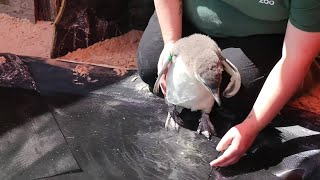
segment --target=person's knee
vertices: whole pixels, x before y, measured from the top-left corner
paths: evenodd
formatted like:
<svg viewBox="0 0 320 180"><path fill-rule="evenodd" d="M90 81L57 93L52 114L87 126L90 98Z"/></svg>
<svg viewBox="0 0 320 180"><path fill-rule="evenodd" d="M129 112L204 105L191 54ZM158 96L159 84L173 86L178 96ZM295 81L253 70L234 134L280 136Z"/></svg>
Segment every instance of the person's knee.
<svg viewBox="0 0 320 180"><path fill-rule="evenodd" d="M156 82L152 79L154 79L156 74L156 69L154 67L150 67L149 63L148 62L148 58L144 52L144 50L138 49L137 55L137 59L138 61L137 66L138 74L142 80L150 86L151 86Z"/></svg>
<svg viewBox="0 0 320 180"><path fill-rule="evenodd" d="M241 76L241 84L248 89L250 89L258 85L260 85L259 82L264 79L263 78L264 74L260 71L252 61L252 60L248 58L246 54L239 48L225 48L227 49L223 49L223 56L229 60L238 70Z"/></svg>
<svg viewBox="0 0 320 180"><path fill-rule="evenodd" d="M157 74L157 65L159 57L163 48L163 41L160 26L157 19L156 14L154 14L150 19L149 23L144 32L140 41L137 53L137 59L138 73L142 80L146 83L152 88L156 80Z"/></svg>
<svg viewBox="0 0 320 180"><path fill-rule="evenodd" d="M150 66L148 62L151 62L147 60L149 59L148 58L145 53L144 55L144 50L138 49L137 57L138 59L138 74L143 82L147 84L149 88L150 91L153 92L154 85L156 81L157 75L157 66ZM161 91L157 94L154 95L156 95L163 98L164 97Z"/></svg>

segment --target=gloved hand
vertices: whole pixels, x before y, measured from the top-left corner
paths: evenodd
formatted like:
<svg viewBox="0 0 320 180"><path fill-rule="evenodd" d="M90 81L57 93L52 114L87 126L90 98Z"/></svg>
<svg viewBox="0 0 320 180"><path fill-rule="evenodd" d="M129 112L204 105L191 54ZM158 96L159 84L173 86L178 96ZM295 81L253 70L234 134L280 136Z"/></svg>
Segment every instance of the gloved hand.
<svg viewBox="0 0 320 180"><path fill-rule="evenodd" d="M169 42L165 43L164 47L161 53L159 58L157 67L158 69L158 76L163 67L165 62L167 58L169 58L172 53L173 48L174 46L174 42ZM166 75L168 71L168 67L166 67L166 69L164 73L160 78L160 87L165 97L166 95Z"/></svg>

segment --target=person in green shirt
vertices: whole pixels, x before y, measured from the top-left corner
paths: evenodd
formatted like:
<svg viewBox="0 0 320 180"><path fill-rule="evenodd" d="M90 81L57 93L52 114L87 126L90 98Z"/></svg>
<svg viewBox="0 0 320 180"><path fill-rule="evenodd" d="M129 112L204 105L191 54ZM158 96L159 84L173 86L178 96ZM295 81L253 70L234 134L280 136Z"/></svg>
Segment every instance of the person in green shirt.
<svg viewBox="0 0 320 180"><path fill-rule="evenodd" d="M140 76L152 89L157 77L157 68L162 68L162 58L168 56L174 43L181 38L194 33L202 33L210 36L216 41L221 49L240 48L248 58L238 59L228 59L239 68L242 80L242 87L237 95L229 99L222 99L223 106L243 119L240 123L230 129L221 139L216 149L225 153L213 161L209 165L223 167L236 163L250 147L258 134L262 130L272 121L283 107L300 87L313 61L320 51L320 0L248 0L244 1L234 0L154 0L155 12L151 18L139 44L138 55L138 71ZM161 88L164 96L166 91L166 79L164 75L161 79ZM229 78L224 78L222 85L227 82Z"/></svg>

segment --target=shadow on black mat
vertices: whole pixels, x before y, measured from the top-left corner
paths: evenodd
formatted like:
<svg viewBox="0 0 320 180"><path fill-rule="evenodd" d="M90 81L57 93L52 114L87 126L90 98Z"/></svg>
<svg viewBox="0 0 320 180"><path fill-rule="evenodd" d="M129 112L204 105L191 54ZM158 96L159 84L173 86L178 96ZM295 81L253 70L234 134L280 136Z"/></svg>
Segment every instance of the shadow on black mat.
<svg viewBox="0 0 320 180"><path fill-rule="evenodd" d="M47 106L36 92L23 89L0 88L0 145L0 179L33 179L56 175L61 173L78 171L80 170L63 136ZM57 166L62 160L64 163Z"/></svg>
<svg viewBox="0 0 320 180"><path fill-rule="evenodd" d="M0 57L4 57L6 60L0 64L0 86L15 88L18 88L37 91L41 95L51 96L63 94L77 95L78 99L74 99L71 101L75 102L95 91L120 82L135 73L135 70L123 70L125 75L118 75L116 71L112 68L101 67L92 65L86 65L39 57L19 56L7 53L0 53ZM72 103L69 100L66 104ZM17 81L8 81L12 79ZM9 80L5 80L6 76Z"/></svg>
<svg viewBox="0 0 320 180"><path fill-rule="evenodd" d="M135 70L124 70L124 75L118 75L116 71L112 68L101 67L92 65L84 65L70 62L66 62L52 59L37 57L22 56L6 53L0 53L0 57L4 57L5 61L0 64L0 86L32 90L39 92L40 95L51 96L62 94L76 95L78 97L71 100L65 100L65 105L75 102L95 91L120 82L135 73Z"/></svg>
<svg viewBox="0 0 320 180"><path fill-rule="evenodd" d="M82 172L73 156L64 137L56 123L47 104L41 96L45 95L50 96L60 94L76 94L77 96L73 98L68 98L59 106L65 106L79 101L93 91L99 89L112 85L128 77L134 71L130 71L124 76L118 76L116 72L110 68L104 68L93 66L81 66L88 70L88 74L81 75L75 71L79 64L58 61L49 59L34 57L18 56L11 54L0 53L0 57L6 58L0 65L0 86L10 87L8 88L0 88L1 99L0 104L0 164L1 179L21 179L51 177L67 173Z"/></svg>
<svg viewBox="0 0 320 180"><path fill-rule="evenodd" d="M49 110L45 107L48 106L42 102L38 96L37 98L37 93L31 90L20 89L4 88L0 88L1 102L0 100L1 123L0 136L2 136L9 131L15 128L23 125L31 120L30 118L45 114ZM36 110L32 109L36 107ZM35 99L36 96L36 101Z"/></svg>
<svg viewBox="0 0 320 180"><path fill-rule="evenodd" d="M62 93L66 93L78 95L87 95L93 91L99 89L118 83L122 80L133 74L136 70L123 70L127 72L123 75L118 75L116 71L112 68L101 67L92 65L87 65L61 61L51 59L47 59L36 57L32 57L20 56L22 61L27 65L31 74L34 79L39 90L41 94L46 94L51 95Z"/></svg>

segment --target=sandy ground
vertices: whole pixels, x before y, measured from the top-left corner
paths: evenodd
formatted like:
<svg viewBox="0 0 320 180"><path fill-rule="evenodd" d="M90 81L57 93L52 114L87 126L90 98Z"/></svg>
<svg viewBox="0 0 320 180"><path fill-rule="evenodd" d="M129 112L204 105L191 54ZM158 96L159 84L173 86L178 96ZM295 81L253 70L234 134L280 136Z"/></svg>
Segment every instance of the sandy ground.
<svg viewBox="0 0 320 180"><path fill-rule="evenodd" d="M18 55L22 55L44 57L49 57L54 33L54 28L51 22L38 22L34 24L25 19L20 19L3 14L0 13L0 52L17 54ZM142 31L133 30L121 36L112 38L95 44L85 49L79 49L64 56L59 58L63 59L94 63L95 64L101 64L108 65L112 67L116 67L134 69L136 68L136 53L140 39L142 35Z"/></svg>
<svg viewBox="0 0 320 180"><path fill-rule="evenodd" d="M17 54L18 55L38 56L43 57L49 57L52 44L52 39L54 30L53 26L51 22L39 22L35 24L32 23L28 20L24 19L20 19L9 16L5 14L0 14L0 52Z"/></svg>
<svg viewBox="0 0 320 180"><path fill-rule="evenodd" d="M6 59L2 56L0 56L0 65L6 62Z"/></svg>
<svg viewBox="0 0 320 180"><path fill-rule="evenodd" d="M136 54L139 43L143 32L141 31L133 30L121 36L112 38L95 44L85 49L79 49L73 52L71 52L60 58L64 59L81 61L82 62L87 62L99 64L104 64L109 65L113 67L130 68L135 69L137 66Z"/></svg>
<svg viewBox="0 0 320 180"><path fill-rule="evenodd" d="M4 13L14 17L23 18L25 18L32 21L33 22L35 22L34 9L34 0L0 0L0 13Z"/></svg>
<svg viewBox="0 0 320 180"><path fill-rule="evenodd" d="M291 102L289 102L289 105L294 107L308 111L319 114L320 116L320 65L320 57L318 57L316 61L312 65L309 72L305 78L304 85L302 89L297 95L299 95L298 98L292 98Z"/></svg>
<svg viewBox="0 0 320 180"><path fill-rule="evenodd" d="M311 112L315 113L320 115L320 84L318 81L318 84L303 95L296 99L291 101L289 104L290 106L305 110Z"/></svg>

